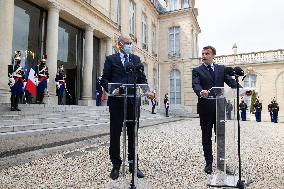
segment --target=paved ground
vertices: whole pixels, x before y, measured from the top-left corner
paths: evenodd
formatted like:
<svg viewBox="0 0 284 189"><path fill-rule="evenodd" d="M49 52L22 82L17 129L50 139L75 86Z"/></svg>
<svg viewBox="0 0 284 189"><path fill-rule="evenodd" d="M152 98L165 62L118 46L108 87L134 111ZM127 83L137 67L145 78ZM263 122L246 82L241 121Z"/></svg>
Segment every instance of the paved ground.
<svg viewBox="0 0 284 189"><path fill-rule="evenodd" d="M140 128L139 144L140 143L139 149L140 167L147 176L143 179L139 179L138 188L148 189L152 188L159 189L171 188L186 189L201 189L205 188L209 177L203 173L203 159L201 141L201 133L199 125L199 119L186 119L186 120L158 125L151 127ZM109 173L111 169L111 165L108 158L108 135L103 137L86 141L74 146L67 151L45 156L45 151L30 152L27 158L32 157L36 152L39 159L19 165L4 169L0 171L0 188L6 189L11 188L92 188L96 189L109 188L128 188L130 179L130 175L128 172L125 178L120 177L117 181L112 181L109 177ZM242 126L241 132L242 138L242 159L243 177L253 182L247 188L252 189L284 189L284 123L275 124L267 122L258 123L252 122L241 122Z"/></svg>

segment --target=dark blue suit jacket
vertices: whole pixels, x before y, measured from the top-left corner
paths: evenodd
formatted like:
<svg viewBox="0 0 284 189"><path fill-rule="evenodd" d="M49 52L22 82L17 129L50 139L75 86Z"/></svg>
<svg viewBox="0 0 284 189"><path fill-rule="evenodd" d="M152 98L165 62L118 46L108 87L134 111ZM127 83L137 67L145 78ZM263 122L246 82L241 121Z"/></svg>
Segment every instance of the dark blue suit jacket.
<svg viewBox="0 0 284 189"><path fill-rule="evenodd" d="M214 64L214 70L215 78L213 79L209 71L206 66L203 64L192 70L192 87L194 91L198 97L197 112L199 114L215 114L216 110L215 100L212 100L204 98L200 98L200 94L201 90L208 90L212 88L213 87L224 87L224 83L225 83L232 88L236 88L237 86L237 82L230 76L226 74L225 73L225 66L216 64Z"/></svg>
<svg viewBox="0 0 284 189"><path fill-rule="evenodd" d="M108 83L118 83L129 84L133 84L135 79L134 75L131 73L127 73L125 68L122 62L121 63L121 58L119 53L117 53L106 57L101 83L104 89L108 92ZM123 98L117 98L109 97L108 103L111 108L111 106L116 107L123 107ZM142 66L141 61L139 57L133 54L129 54L129 63L131 63L135 66L139 65ZM139 84L146 84L147 82L146 76L145 76L144 72L139 72L138 75L136 83Z"/></svg>

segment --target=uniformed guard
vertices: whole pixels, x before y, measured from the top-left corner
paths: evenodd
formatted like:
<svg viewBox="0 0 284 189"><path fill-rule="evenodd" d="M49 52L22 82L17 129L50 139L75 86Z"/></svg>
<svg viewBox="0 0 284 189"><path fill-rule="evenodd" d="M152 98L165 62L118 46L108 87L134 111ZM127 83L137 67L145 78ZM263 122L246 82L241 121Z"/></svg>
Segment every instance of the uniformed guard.
<svg viewBox="0 0 284 189"><path fill-rule="evenodd" d="M48 77L49 79L48 67L46 65L46 56L47 55L43 56L41 60L39 65L37 65L37 67L35 71L35 75L37 79L37 103L43 104L44 94L47 89Z"/></svg>
<svg viewBox="0 0 284 189"><path fill-rule="evenodd" d="M226 104L226 112L227 120L231 120L231 113L233 109L233 106L230 100L228 100Z"/></svg>
<svg viewBox="0 0 284 189"><path fill-rule="evenodd" d="M103 89L101 83L101 76L99 77L97 77L96 82L96 106L100 106L102 105L102 101Z"/></svg>
<svg viewBox="0 0 284 189"><path fill-rule="evenodd" d="M63 97L65 89L66 82L65 81L65 74L63 64L61 64L61 65L57 70L56 79L55 77L56 87L56 94L58 97L58 105L63 105Z"/></svg>
<svg viewBox="0 0 284 189"><path fill-rule="evenodd" d="M168 93L166 93L164 98L164 102L166 113L166 117L169 117L168 113L169 107L169 100Z"/></svg>
<svg viewBox="0 0 284 189"><path fill-rule="evenodd" d="M273 102L271 108L272 109L273 121L274 123L278 123L278 117L279 107L278 103L277 103L275 98L274 97Z"/></svg>
<svg viewBox="0 0 284 189"><path fill-rule="evenodd" d="M151 92L154 94L153 98L151 98L152 110L152 114L157 114L155 112L156 104L157 106L156 94L155 96L156 92L154 91Z"/></svg>
<svg viewBox="0 0 284 189"><path fill-rule="evenodd" d="M21 60L21 52L19 51L14 52L16 53L14 57L13 70L11 74L9 74L9 81L8 85L10 86L11 92L11 99L10 97L11 103L11 111L20 111L19 107L18 109L18 104L20 96L22 96L24 91L23 89L24 85L24 71L23 67L20 66Z"/></svg>
<svg viewBox="0 0 284 189"><path fill-rule="evenodd" d="M271 122L273 122L273 114L272 110L273 98L271 102L268 106L268 111L270 114Z"/></svg>
<svg viewBox="0 0 284 189"><path fill-rule="evenodd" d="M261 118L262 104L260 101L259 97L258 100L257 98L253 106L254 108L255 115L256 121L257 122L261 122Z"/></svg>
<svg viewBox="0 0 284 189"><path fill-rule="evenodd" d="M242 99L240 105L239 103L239 108L241 112L241 115L242 121L246 121L246 115L247 105L244 101L244 99Z"/></svg>

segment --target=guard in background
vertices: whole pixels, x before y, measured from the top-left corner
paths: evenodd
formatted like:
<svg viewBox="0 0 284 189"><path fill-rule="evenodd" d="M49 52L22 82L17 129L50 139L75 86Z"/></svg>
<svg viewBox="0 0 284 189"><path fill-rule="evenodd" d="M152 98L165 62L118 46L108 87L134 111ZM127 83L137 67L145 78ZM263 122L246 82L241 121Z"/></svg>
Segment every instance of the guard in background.
<svg viewBox="0 0 284 189"><path fill-rule="evenodd" d="M244 99L242 99L240 105L239 103L239 108L241 112L241 117L242 121L246 121L246 115L247 105L244 101Z"/></svg>
<svg viewBox="0 0 284 189"><path fill-rule="evenodd" d="M272 123L273 121L273 114L272 110L273 98L271 102L268 106L268 111L270 115L271 121Z"/></svg>
<svg viewBox="0 0 284 189"><path fill-rule="evenodd" d="M155 95L153 96L155 97L151 98L152 108L152 114L157 114L155 112L156 104L157 106L156 94L155 89L152 93Z"/></svg>
<svg viewBox="0 0 284 189"><path fill-rule="evenodd" d="M40 62L40 63L37 67L35 71L35 74L37 78L37 103L41 104L43 103L44 95L44 94L47 89L48 77L49 79L48 67L46 65L46 56L43 56L43 57Z"/></svg>
<svg viewBox="0 0 284 189"><path fill-rule="evenodd" d="M256 122L261 122L261 118L262 104L259 99L260 98L256 99L256 100L253 106L254 106L254 110L255 114Z"/></svg>
<svg viewBox="0 0 284 189"><path fill-rule="evenodd" d="M14 62L13 66L12 73L9 74L9 81L8 85L10 86L11 92L11 99L10 97L11 103L11 111L20 111L19 107L18 109L18 104L20 96L22 96L24 91L23 89L24 85L24 71L23 67L20 66L21 60L21 55L20 51L16 51L15 53L16 53L14 57Z"/></svg>
<svg viewBox="0 0 284 189"><path fill-rule="evenodd" d="M276 101L275 96L274 99L273 98L271 109L272 109L273 121L274 123L278 123L278 118L279 106L277 102Z"/></svg>
<svg viewBox="0 0 284 189"><path fill-rule="evenodd" d="M63 97L65 89L66 82L65 81L65 74L63 65L62 63L60 67L58 67L55 80L56 84L56 96L58 96L58 105L63 105Z"/></svg>
<svg viewBox="0 0 284 189"><path fill-rule="evenodd" d="M102 101L103 89L101 83L101 78L103 77L99 76L101 77L97 77L96 82L96 106L100 106L102 105Z"/></svg>
<svg viewBox="0 0 284 189"><path fill-rule="evenodd" d="M169 102L168 93L166 93L164 99L164 103L166 111L166 117L169 117L168 113L169 107Z"/></svg>
<svg viewBox="0 0 284 189"><path fill-rule="evenodd" d="M226 104L226 112L227 120L231 120L231 113L233 109L233 106L231 102L230 101L229 99Z"/></svg>

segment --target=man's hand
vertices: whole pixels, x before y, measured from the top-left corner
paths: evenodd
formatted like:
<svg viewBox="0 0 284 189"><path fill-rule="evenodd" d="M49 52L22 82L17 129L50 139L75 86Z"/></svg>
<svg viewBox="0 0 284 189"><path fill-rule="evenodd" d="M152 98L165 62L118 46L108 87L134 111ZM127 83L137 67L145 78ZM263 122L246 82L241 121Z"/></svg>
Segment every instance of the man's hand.
<svg viewBox="0 0 284 189"><path fill-rule="evenodd" d="M206 90L202 90L200 93L200 96L203 97L208 97L209 93L210 92Z"/></svg>
<svg viewBox="0 0 284 189"><path fill-rule="evenodd" d="M119 88L117 88L113 90L112 94L115 95L119 95L120 93L119 92Z"/></svg>

